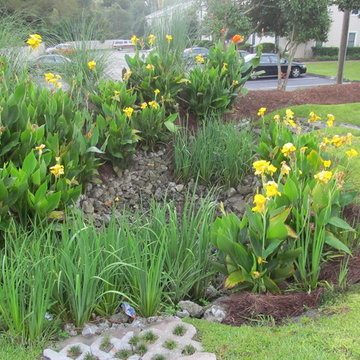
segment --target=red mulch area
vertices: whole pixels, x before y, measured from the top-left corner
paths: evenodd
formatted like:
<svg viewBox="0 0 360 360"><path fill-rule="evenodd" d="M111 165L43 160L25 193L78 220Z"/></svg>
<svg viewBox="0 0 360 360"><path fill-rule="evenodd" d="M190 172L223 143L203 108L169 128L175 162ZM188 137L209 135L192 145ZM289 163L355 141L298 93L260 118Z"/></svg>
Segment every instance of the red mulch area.
<svg viewBox="0 0 360 360"><path fill-rule="evenodd" d="M251 324L271 316L277 323L281 323L282 320L300 315L309 309L317 308L326 287L319 287L309 294L306 292L291 292L279 295L270 293L262 294L256 294L244 291L234 294L222 302L227 308L228 314L223 323L234 326L239 326L243 324ZM324 265L319 279L332 284L336 287L337 283L341 259L336 259ZM347 277L347 281L349 285L360 282L360 251L357 251L349 261L349 267Z"/></svg>
<svg viewBox="0 0 360 360"><path fill-rule="evenodd" d="M249 91L247 95L243 97L239 97L233 107L233 111L228 116L233 119L239 119L255 117L260 107L266 107L268 112L287 107L306 104L338 104L360 102L360 83L352 83L350 84L339 85L319 86L317 87L292 91L274 90L265 90Z"/></svg>

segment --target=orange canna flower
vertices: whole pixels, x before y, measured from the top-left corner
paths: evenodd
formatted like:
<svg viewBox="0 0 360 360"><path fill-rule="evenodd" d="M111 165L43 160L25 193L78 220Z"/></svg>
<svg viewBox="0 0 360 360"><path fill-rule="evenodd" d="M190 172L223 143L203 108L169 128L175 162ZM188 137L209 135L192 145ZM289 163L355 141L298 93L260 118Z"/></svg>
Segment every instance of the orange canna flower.
<svg viewBox="0 0 360 360"><path fill-rule="evenodd" d="M232 42L236 44L237 43L243 41L243 37L241 35L237 34L232 37Z"/></svg>

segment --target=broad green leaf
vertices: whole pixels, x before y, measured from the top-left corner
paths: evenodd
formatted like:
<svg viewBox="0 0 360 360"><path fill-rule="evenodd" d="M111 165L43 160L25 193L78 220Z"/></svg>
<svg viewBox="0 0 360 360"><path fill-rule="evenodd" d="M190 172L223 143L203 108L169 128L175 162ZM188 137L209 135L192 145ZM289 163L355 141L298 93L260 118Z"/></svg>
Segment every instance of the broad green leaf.
<svg viewBox="0 0 360 360"><path fill-rule="evenodd" d="M277 293L281 293L280 289L277 285L269 276L267 276L263 277L263 278L266 289L270 291L270 292Z"/></svg>
<svg viewBox="0 0 360 360"><path fill-rule="evenodd" d="M244 281L245 281L245 279L243 275L241 270L236 270L238 271L233 272L226 278L225 283L225 288L231 288Z"/></svg>
<svg viewBox="0 0 360 360"><path fill-rule="evenodd" d="M29 177L33 172L35 169L37 165L37 160L35 156L33 151L29 151L31 152L25 157L24 161L22 166L23 172L24 170Z"/></svg>
<svg viewBox="0 0 360 360"><path fill-rule="evenodd" d="M292 203L293 205L297 204L297 203L299 196L298 188L295 183L291 178L288 178L283 188L283 192L288 198Z"/></svg>
<svg viewBox="0 0 360 360"><path fill-rule="evenodd" d="M347 222L342 219L338 217L334 216L335 217L331 217L328 222L330 224L343 229L348 230L354 231L354 230Z"/></svg>
<svg viewBox="0 0 360 360"><path fill-rule="evenodd" d="M47 202L48 202L46 211L49 212L50 212L54 210L58 207L61 197L61 191L54 193L47 197Z"/></svg>
<svg viewBox="0 0 360 360"><path fill-rule="evenodd" d="M0 201L4 201L7 200L8 196L8 192L6 188L2 179L0 179Z"/></svg>
<svg viewBox="0 0 360 360"><path fill-rule="evenodd" d="M325 242L329 245L338 250L341 250L345 252L350 255L351 255L351 252L349 248L342 242L338 239L330 232L326 231L325 234Z"/></svg>

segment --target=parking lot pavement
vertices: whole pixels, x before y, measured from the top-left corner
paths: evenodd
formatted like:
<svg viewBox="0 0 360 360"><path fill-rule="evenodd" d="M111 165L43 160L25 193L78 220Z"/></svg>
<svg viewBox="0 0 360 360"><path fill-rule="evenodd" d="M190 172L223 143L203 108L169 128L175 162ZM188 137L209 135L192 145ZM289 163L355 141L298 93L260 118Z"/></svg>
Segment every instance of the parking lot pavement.
<svg viewBox="0 0 360 360"><path fill-rule="evenodd" d="M108 65L106 69L106 75L110 78L114 80L118 81L122 80L122 71L124 68L128 69L125 59L125 55L127 54L132 57L135 56L135 52L115 51L110 51L107 56L108 60ZM140 56L146 57L148 52L144 52L140 51Z"/></svg>
<svg viewBox="0 0 360 360"><path fill-rule="evenodd" d="M326 85L331 85L336 84L336 79L331 79L319 77L313 75L307 74L298 78L290 78L287 87L287 91L290 91L302 88L312 87ZM266 78L264 79L250 80L246 82L245 87L250 90L268 90L277 88L277 78Z"/></svg>

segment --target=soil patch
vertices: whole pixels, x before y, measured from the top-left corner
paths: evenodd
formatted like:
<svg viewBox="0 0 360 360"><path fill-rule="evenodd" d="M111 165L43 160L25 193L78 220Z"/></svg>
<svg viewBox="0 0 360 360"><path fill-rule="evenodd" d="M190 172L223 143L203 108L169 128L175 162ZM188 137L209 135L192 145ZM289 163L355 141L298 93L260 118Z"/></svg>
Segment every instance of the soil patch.
<svg viewBox="0 0 360 360"><path fill-rule="evenodd" d="M339 104L360 102L360 83L351 83L351 84L320 86L307 89L301 89L293 91L273 90L265 90L249 91L246 96L238 98L233 107L233 111L226 116L232 119L239 119L256 117L259 107L266 107L269 112L286 107L308 104L321 104L325 105L330 104Z"/></svg>
<svg viewBox="0 0 360 360"><path fill-rule="evenodd" d="M274 294L270 293L262 294L256 294L248 292L240 292L232 295L221 302L227 307L227 316L223 323L234 326L239 326L243 324L250 324L268 322L272 319L279 324L286 319L298 316L305 313L309 309L314 309L318 307L321 301L321 298L325 291L325 287L319 287L309 294L306 292L293 292L285 294ZM320 275L320 279L332 284L337 288L338 278L341 262L341 257L328 262L324 265ZM350 285L360 282L360 249L349 259L349 266L347 276L347 283Z"/></svg>

